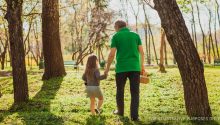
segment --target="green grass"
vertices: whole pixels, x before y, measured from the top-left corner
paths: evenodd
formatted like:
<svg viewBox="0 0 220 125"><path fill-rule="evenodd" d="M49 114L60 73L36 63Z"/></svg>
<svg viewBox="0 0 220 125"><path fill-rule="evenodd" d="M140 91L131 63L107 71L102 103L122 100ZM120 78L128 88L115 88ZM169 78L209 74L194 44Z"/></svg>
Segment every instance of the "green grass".
<svg viewBox="0 0 220 125"><path fill-rule="evenodd" d="M39 72L37 69L29 70L28 74L30 101L27 103L19 106L13 105L13 96L12 77L0 77L1 91L3 95L0 99L0 124L23 124L34 125L49 124L86 125L123 125L156 124L174 124L172 125L181 124L199 124L197 123L193 123L189 121L185 110L183 94L183 88L180 76L177 68L171 68L167 69L168 73L164 74L158 73L156 69L151 68L148 70L151 74L151 83L146 85L141 85L140 111L140 116L141 122L137 122L137 123L130 121L129 114L130 99L129 84L126 84L125 97L125 117L119 117L112 114L112 111L116 108L115 97L116 94L115 89L114 74L113 70L107 80L101 82L101 87L103 91L105 100L104 99L103 112L100 116L91 116L89 110L89 99L85 97L83 81L81 79L82 70L79 74L74 71L68 70L67 76L63 78L57 78L47 81L41 81L42 72ZM209 95L209 99L212 111L214 117L219 117L219 119L210 123L203 123L206 124L216 124L220 123L220 92L219 94L220 86L220 68L207 67L205 69L205 73ZM171 118L182 119L180 120L171 120Z"/></svg>

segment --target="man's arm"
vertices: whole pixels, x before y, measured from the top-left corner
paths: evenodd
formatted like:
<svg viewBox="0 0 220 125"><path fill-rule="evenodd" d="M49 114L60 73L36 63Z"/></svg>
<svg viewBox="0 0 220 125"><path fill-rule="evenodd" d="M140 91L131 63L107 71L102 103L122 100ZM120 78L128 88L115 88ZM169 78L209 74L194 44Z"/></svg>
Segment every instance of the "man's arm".
<svg viewBox="0 0 220 125"><path fill-rule="evenodd" d="M145 73L144 60L145 60L144 57L144 53L142 45L139 45L138 47L141 58L141 72L142 74Z"/></svg>
<svg viewBox="0 0 220 125"><path fill-rule="evenodd" d="M105 72L105 74L109 74L108 73L110 69L111 64L113 61L115 56L116 50L116 48L111 48L111 49L110 53L108 57L107 66Z"/></svg>

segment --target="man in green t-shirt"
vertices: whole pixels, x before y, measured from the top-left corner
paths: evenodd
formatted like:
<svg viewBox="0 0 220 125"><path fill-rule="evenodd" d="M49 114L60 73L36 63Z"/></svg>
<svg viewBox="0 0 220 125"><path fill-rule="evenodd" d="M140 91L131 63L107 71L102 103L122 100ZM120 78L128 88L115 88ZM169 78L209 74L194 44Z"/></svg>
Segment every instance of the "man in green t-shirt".
<svg viewBox="0 0 220 125"><path fill-rule="evenodd" d="M127 78L128 78L130 82L131 102L130 111L131 119L134 121L138 120L139 98L140 73L144 73L145 72L144 65L144 54L142 44L140 37L137 33L130 31L127 27L127 23L121 20L119 20L115 22L115 28L116 32L112 38L111 45L111 51L108 58L108 62L107 67L104 74L108 74L110 67L111 64L114 59L116 53L116 70L115 68L116 76L116 82L117 90L116 94L117 110L113 112L118 115L123 116L124 114L124 89L126 82Z"/></svg>

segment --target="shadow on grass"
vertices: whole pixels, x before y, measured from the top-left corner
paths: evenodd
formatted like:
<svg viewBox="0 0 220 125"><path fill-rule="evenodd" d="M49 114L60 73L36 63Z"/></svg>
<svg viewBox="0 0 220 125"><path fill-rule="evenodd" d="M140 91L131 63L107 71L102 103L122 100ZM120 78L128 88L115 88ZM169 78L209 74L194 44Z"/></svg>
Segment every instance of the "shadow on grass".
<svg viewBox="0 0 220 125"><path fill-rule="evenodd" d="M156 120L148 121L138 121L134 122L128 119L130 118L127 117L120 117L120 121L124 124L122 125L176 125L180 124L187 125L220 125L217 121L213 120L207 121L184 121L186 122L182 121L169 120L165 121Z"/></svg>
<svg viewBox="0 0 220 125"><path fill-rule="evenodd" d="M210 121L192 121L190 122L194 125L218 125L220 124L216 121L212 120Z"/></svg>
<svg viewBox="0 0 220 125"><path fill-rule="evenodd" d="M105 124L106 117L102 116L103 115L93 116L92 115L86 119L86 125L105 125L106 123Z"/></svg>
<svg viewBox="0 0 220 125"><path fill-rule="evenodd" d="M60 78L56 78L46 81L44 81L40 91L27 103L25 103L18 105L12 105L12 106L9 111L0 111L0 122L4 120L4 118L15 113L18 113L19 116L17 117L21 118L24 123L28 125L37 124L59 124L57 125L63 124L63 120L62 118L51 113L51 109L50 105L52 100L55 98L57 91L58 91L63 80L63 79L61 76Z"/></svg>
<svg viewBox="0 0 220 125"><path fill-rule="evenodd" d="M108 117L100 115L96 116L92 116L92 115L86 119L86 125L108 125L106 122L106 118ZM126 125L145 125L147 124L141 121L135 122L131 121L128 117L124 117L118 116L120 118L116 119L115 120L115 124L123 123L121 124Z"/></svg>
<svg viewBox="0 0 220 125"><path fill-rule="evenodd" d="M139 121L132 121L127 117L120 117L120 121L124 124L122 125L170 125L170 123L166 123L158 121L147 122L147 123L141 120Z"/></svg>

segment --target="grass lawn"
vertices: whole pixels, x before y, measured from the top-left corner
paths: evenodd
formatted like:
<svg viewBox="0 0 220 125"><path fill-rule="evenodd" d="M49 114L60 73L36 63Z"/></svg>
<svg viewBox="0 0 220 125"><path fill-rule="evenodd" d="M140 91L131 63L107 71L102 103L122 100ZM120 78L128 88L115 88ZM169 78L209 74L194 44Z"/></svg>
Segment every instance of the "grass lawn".
<svg viewBox="0 0 220 125"><path fill-rule="evenodd" d="M119 117L112 114L112 112L116 106L115 97L116 93L116 89L114 81L114 74L113 70L107 80L101 82L101 87L104 94L104 98L103 113L99 116L91 116L89 110L89 100L85 95L84 91L85 87L81 78L82 70L78 73L69 69L67 72L67 76L63 78L58 78L47 81L41 81L42 72L36 70L28 71L30 101L26 104L19 106L13 106L13 96L12 77L0 77L1 92L4 94L0 99L0 125L5 124L26 124L31 125L54 124L61 125L59 124L74 125L123 125L156 124L165 124L169 125L171 124L175 125L180 124L188 125L193 123L189 121L185 110L183 94L183 88L180 76L177 68L171 68L167 69L168 73L164 74L158 73L156 69L151 68L147 71L151 73L151 83L146 85L141 85L140 100L140 122L131 122L129 116L130 97L129 88L129 84L126 84L125 97L125 117ZM215 121L203 124L220 124L220 68L207 67L205 70L205 74L209 96L209 100Z"/></svg>

